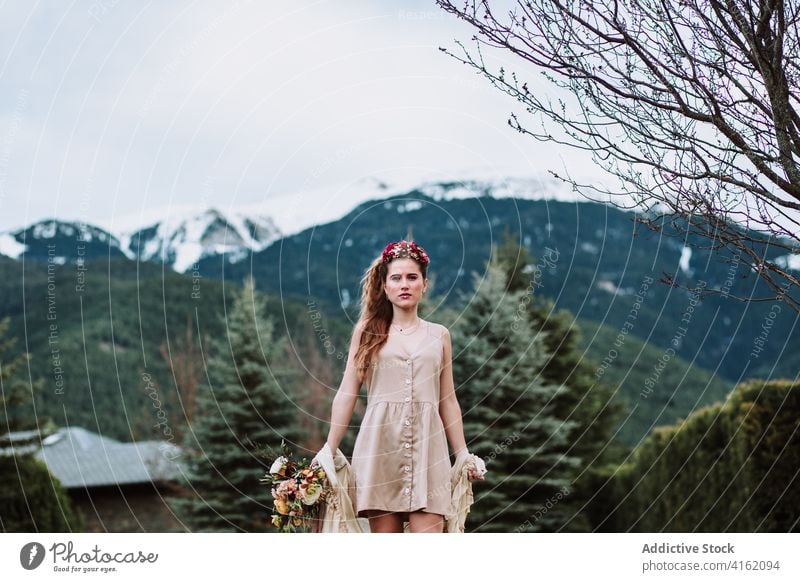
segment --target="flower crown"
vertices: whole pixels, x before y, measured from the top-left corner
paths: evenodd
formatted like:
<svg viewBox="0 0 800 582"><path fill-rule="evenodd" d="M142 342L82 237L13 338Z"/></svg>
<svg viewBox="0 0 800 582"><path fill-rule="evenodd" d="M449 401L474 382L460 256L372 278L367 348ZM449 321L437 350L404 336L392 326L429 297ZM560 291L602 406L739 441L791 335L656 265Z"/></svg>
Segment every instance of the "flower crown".
<svg viewBox="0 0 800 582"><path fill-rule="evenodd" d="M387 263L396 258L410 258L427 266L429 262L429 257L424 249L412 241L401 240L401 241L392 242L387 245L383 251L382 256L382 263Z"/></svg>

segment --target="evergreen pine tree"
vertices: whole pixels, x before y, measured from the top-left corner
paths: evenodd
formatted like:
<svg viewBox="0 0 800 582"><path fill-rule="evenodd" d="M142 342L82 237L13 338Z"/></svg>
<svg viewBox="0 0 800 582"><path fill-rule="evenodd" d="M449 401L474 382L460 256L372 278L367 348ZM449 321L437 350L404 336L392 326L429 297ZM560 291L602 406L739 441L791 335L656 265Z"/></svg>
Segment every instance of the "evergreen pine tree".
<svg viewBox="0 0 800 582"><path fill-rule="evenodd" d="M10 319L0 320L0 532L57 532L82 531L84 524L83 516L74 506L66 491L44 463L34 456L35 447L41 447L41 440L56 429L52 419L36 415L35 399L36 393L41 391L43 383L41 379L32 383L24 379L18 370L29 361L29 354L23 353L9 358L9 353L16 342L16 338L5 338Z"/></svg>
<svg viewBox="0 0 800 582"><path fill-rule="evenodd" d="M569 476L581 460L562 452L576 423L559 417L556 413L556 401L567 387L546 380L540 372L549 355L545 347L545 332L534 334L523 305L523 293L508 291L506 274L493 251L484 279L475 276L475 289L460 317L451 327L454 379L461 408L469 450L485 460L488 471L486 480L474 483L475 500L467 521L468 530L481 532L550 531L564 520L558 503L567 493L570 482Z"/></svg>
<svg viewBox="0 0 800 582"><path fill-rule="evenodd" d="M36 405L39 401L45 383L41 378L31 382L23 374L19 374L20 369L30 361L29 353L22 353L11 357L10 353L17 342L15 337L5 338L11 321L5 317L0 323L0 448L10 444L5 435L13 431L30 431L32 436L27 441L17 437L14 441L15 446L22 447L32 444L38 444L39 440L55 430L56 426L50 417L37 412Z"/></svg>
<svg viewBox="0 0 800 582"><path fill-rule="evenodd" d="M248 278L228 313L226 337L216 344L215 354L208 361L208 375L210 386L202 387L198 396L196 416L186 435L186 447L193 451L187 458L187 485L191 493L185 498L172 501L179 516L192 531L271 531L272 498L268 489L259 481L270 468L270 459L262 453L269 448L279 453L282 439L294 450L299 440L298 411L292 397L295 372L286 365L287 344L284 337L274 337L274 324L271 318L264 318L264 299L256 293L253 280Z"/></svg>
<svg viewBox="0 0 800 582"><path fill-rule="evenodd" d="M558 249L544 248L541 253L543 257L538 260L530 256L527 247L520 245L515 237L506 234L503 245L498 249L498 257L508 276L508 288L513 291L524 291L529 297L526 309L534 333L545 332L545 344L550 355L542 369L542 375L550 381L565 385L569 388L559 400L560 415L578 421L581 426L574 442L570 443L573 453L594 465L611 463L617 464L626 456L628 449L612 437L626 413L626 407L614 398L614 386L597 381L595 374L598 365L586 359L580 349L580 328L573 315L565 309L556 310L554 302L540 293L541 279L547 276L547 267L559 261Z"/></svg>
<svg viewBox="0 0 800 582"><path fill-rule="evenodd" d="M516 238L506 233L503 244L498 249L498 259L507 275L509 291L522 291L525 295L526 310L534 333L545 332L544 341L549 356L542 369L542 376L550 382L564 384L567 388L556 401L557 416L579 423L564 450L565 455L580 457L583 461L576 471L569 499L561 503L563 509L572 508L575 513L567 518L561 530L585 531L591 527L588 516L578 514L596 492L596 480L591 473L604 471L611 467L616 467L626 456L629 449L614 438L615 431L625 416L625 406L614 398L614 386L597 381L594 373L597 365L585 359L579 347L580 329L573 315L567 310L556 310L555 303L540 293L542 281L551 265L557 265L559 261L558 249L543 248L541 259L532 258L525 246L519 244Z"/></svg>

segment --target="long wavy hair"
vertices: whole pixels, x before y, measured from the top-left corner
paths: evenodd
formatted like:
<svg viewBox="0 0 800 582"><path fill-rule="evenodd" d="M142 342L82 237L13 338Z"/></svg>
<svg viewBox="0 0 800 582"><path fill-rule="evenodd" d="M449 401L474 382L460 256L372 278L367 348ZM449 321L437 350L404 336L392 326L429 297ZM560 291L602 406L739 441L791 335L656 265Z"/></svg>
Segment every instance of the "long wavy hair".
<svg viewBox="0 0 800 582"><path fill-rule="evenodd" d="M385 293L383 287L388 274L388 266L391 262L383 263L382 256L378 256L365 272L361 280L360 318L355 328L361 323L363 326L359 344L355 357L358 381L363 383L369 369L373 366L373 359L387 341L389 330L393 316L393 307ZM416 262L420 269L423 280L427 279L427 265L404 252L399 258L410 258Z"/></svg>

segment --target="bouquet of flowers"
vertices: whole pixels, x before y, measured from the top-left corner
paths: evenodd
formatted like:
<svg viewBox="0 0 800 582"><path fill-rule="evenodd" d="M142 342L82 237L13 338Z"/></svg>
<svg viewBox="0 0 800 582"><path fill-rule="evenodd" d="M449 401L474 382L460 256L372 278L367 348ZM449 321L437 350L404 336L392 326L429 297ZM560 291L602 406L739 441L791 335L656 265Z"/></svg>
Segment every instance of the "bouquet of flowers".
<svg viewBox="0 0 800 582"><path fill-rule="evenodd" d="M305 459L297 460L282 440L281 446L283 453L274 460L268 473L260 480L270 488L276 513L272 515L272 524L282 533L298 531L298 527L308 527L317 517L329 491L329 484L325 471L319 466L312 467Z"/></svg>

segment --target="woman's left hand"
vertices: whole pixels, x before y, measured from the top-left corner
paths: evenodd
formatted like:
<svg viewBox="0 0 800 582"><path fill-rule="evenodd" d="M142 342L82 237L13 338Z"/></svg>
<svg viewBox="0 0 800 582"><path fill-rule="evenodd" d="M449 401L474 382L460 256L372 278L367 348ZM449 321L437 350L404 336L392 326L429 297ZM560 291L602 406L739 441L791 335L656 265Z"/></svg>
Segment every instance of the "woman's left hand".
<svg viewBox="0 0 800 582"><path fill-rule="evenodd" d="M475 468L471 468L468 472L468 476L471 481L480 480L485 480L485 478L483 474L476 469Z"/></svg>
<svg viewBox="0 0 800 582"><path fill-rule="evenodd" d="M468 478L471 480L484 480L485 478L486 469L485 462L481 458L476 455L472 455L473 462L468 472Z"/></svg>

